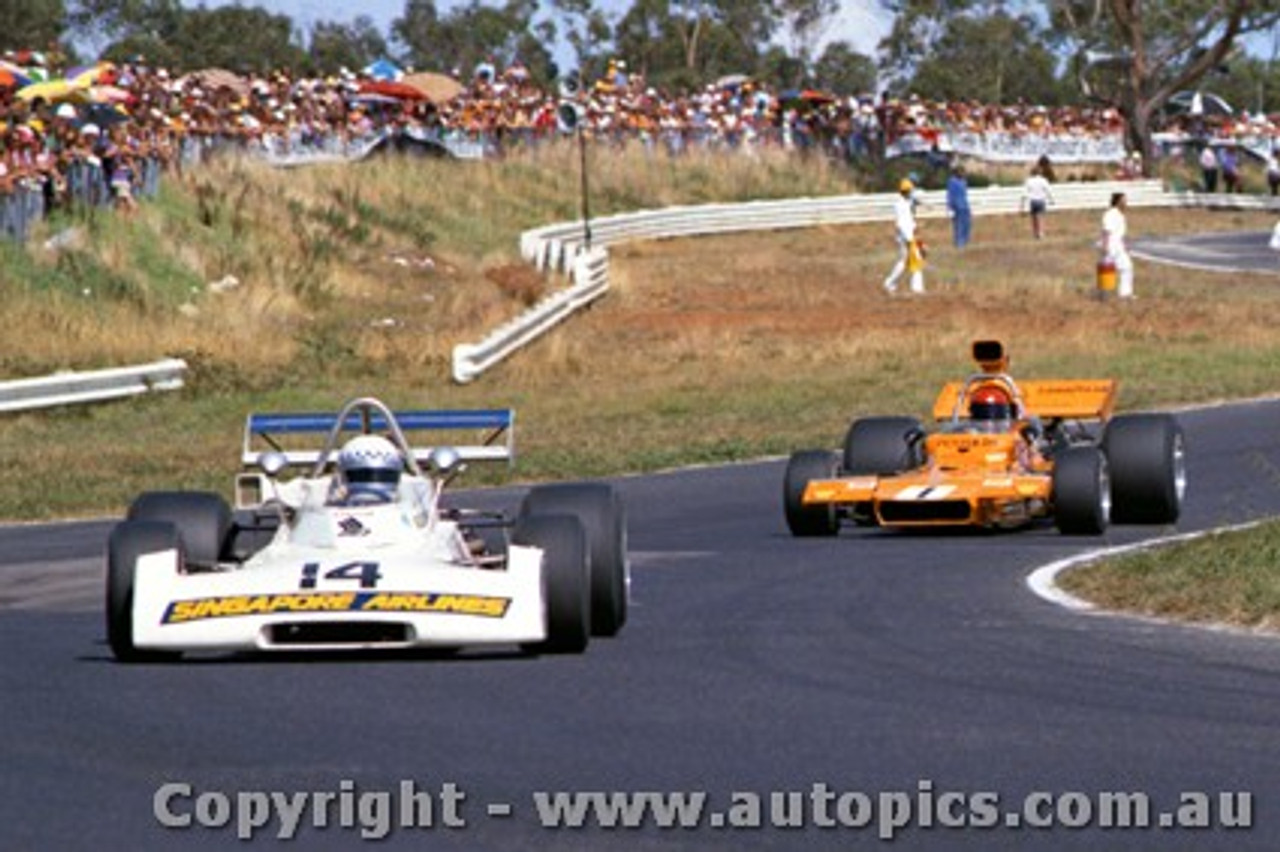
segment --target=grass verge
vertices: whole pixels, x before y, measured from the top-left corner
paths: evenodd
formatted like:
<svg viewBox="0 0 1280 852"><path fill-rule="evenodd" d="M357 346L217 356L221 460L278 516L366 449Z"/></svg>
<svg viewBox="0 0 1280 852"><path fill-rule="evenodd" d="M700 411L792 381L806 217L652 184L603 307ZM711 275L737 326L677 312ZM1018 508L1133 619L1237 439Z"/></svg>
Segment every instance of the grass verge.
<svg viewBox="0 0 1280 852"><path fill-rule="evenodd" d="M1280 522L1268 522L1252 529L1211 535L1199 539L1111 559L1067 572L1057 581L1064 590L1107 609L1133 612L1157 617L1212 624L1228 624L1249 629L1273 632L1280 631Z"/></svg>

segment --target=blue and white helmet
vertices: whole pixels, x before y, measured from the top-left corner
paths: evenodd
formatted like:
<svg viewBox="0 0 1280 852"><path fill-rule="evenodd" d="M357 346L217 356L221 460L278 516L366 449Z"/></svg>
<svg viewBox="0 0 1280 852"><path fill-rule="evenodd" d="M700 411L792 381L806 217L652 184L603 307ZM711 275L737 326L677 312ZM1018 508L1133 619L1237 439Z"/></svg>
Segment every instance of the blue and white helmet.
<svg viewBox="0 0 1280 852"><path fill-rule="evenodd" d="M389 501L394 498L404 466L403 457L392 442L380 436L370 435L360 435L349 440L339 452L338 465L341 477L350 494L363 494Z"/></svg>

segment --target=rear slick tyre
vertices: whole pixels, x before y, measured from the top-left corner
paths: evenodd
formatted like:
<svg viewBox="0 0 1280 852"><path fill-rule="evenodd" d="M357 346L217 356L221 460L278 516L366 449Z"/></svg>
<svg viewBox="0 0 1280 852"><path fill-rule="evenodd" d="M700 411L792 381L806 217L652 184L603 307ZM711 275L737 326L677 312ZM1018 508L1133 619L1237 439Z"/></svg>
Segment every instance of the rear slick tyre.
<svg viewBox="0 0 1280 852"><path fill-rule="evenodd" d="M857 476L867 475L878 476L898 474L920 467L924 462L917 437L923 434L921 423L917 418L901 416L879 416L856 419L850 426L845 439L842 461L842 469L846 475Z"/></svg>
<svg viewBox="0 0 1280 852"><path fill-rule="evenodd" d="M126 520L168 522L175 527L182 541L188 564L202 568L214 568L221 559L229 538L232 525L232 514L227 502L215 492L194 491L158 491L143 493L132 502Z"/></svg>
<svg viewBox="0 0 1280 852"><path fill-rule="evenodd" d="M1101 444L1110 466L1114 505L1112 518L1115 523L1148 524L1173 524L1178 520L1186 490L1185 447L1181 427L1172 415L1153 413L1117 416L1106 425Z"/></svg>

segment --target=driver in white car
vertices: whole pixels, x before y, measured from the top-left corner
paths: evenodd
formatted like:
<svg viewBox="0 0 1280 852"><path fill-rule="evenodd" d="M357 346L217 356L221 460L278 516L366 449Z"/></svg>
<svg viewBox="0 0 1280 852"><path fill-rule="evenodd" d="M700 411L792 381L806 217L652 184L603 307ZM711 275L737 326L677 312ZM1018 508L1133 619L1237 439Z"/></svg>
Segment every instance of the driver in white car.
<svg viewBox="0 0 1280 852"><path fill-rule="evenodd" d="M329 504L351 506L364 506L386 504L394 501L405 465L402 455L389 439L374 435L359 435L349 440L339 452L334 492L330 497Z"/></svg>

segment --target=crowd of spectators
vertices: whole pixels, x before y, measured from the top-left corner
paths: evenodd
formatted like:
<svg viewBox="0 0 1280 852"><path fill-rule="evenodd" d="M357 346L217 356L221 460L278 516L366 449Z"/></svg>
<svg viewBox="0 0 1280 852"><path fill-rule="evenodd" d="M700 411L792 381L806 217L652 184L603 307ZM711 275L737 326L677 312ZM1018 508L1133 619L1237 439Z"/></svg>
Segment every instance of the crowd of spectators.
<svg viewBox="0 0 1280 852"><path fill-rule="evenodd" d="M9 52L0 61L0 235L23 237L27 223L52 209L72 205L132 207L133 196L154 193L160 175L228 147L276 159L357 156L387 134L405 134L461 154L487 157L564 134L563 92L539 87L519 62L502 69L487 61L468 74L439 75L455 88L429 96L384 63L357 73L346 69L327 76L295 76L287 72L240 75L218 68L179 76L138 59L119 65L100 63L85 69L67 69L53 55ZM1108 139L1123 144L1123 121L1114 110L1022 104L933 103L914 96L902 99L812 91L777 91L736 74L695 92L676 95L654 87L620 60L612 62L599 80L587 81L576 96L582 128L601 143L622 145L632 141L676 154L691 148L742 150L775 147L852 159L884 156L908 140L918 150L939 151L939 142L956 135L1026 139ZM1207 125L1212 134L1244 132L1280 137L1280 122L1252 119L1242 127L1230 116ZM34 97L23 78L74 81ZM1202 131L1210 119L1197 117Z"/></svg>

